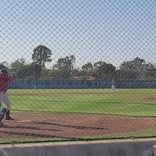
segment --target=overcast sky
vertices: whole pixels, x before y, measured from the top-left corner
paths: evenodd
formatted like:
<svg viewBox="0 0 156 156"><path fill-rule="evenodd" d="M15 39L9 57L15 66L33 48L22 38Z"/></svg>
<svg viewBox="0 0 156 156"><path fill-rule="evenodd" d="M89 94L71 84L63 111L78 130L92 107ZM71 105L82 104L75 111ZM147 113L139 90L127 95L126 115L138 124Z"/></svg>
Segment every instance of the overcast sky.
<svg viewBox="0 0 156 156"><path fill-rule="evenodd" d="M53 52L52 59L53 61L48 65L49 67L56 63L57 59L61 57L65 57L71 55L75 55L76 59L76 64L80 66L88 62L104 61L108 63L111 63L117 67L124 61L128 61L138 57L144 58L146 62L156 63L156 0L1 0L0 7L0 54L1 62L3 61L12 62L19 58L25 58L28 62L32 62L31 58L34 48L41 44L47 46Z"/></svg>

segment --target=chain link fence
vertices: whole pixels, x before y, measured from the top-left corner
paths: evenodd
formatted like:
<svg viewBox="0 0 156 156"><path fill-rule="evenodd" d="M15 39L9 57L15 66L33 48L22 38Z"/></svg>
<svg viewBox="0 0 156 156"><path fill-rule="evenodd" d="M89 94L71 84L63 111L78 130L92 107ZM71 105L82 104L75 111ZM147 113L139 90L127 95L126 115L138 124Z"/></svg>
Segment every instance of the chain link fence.
<svg viewBox="0 0 156 156"><path fill-rule="evenodd" d="M8 84L8 89L7 94L10 102L9 107L2 94L6 92L0 88L0 93L1 107L9 109L14 120L2 120L0 128L0 143L17 142L37 142L77 140L93 140L97 139L155 137L156 111L156 64L155 59L156 28L155 13L156 0L84 0L62 0L58 1L48 0L7 0L2 0L0 4L1 9L0 32L0 70L6 70L9 76L13 77L13 81ZM0 77L0 86L4 86L4 82Z"/></svg>

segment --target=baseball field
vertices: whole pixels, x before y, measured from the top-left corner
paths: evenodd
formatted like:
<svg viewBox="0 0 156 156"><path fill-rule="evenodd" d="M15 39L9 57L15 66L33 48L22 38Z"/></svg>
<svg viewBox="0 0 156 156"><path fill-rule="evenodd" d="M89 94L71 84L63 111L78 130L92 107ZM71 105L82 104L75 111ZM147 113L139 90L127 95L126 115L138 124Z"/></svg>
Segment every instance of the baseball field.
<svg viewBox="0 0 156 156"><path fill-rule="evenodd" d="M100 139L119 138L156 137L156 89L117 89L114 91L110 89L9 89L8 92L12 106L12 115L15 120L11 121L3 120L4 126L0 127L0 143L17 142L29 142L73 140L83 140Z"/></svg>

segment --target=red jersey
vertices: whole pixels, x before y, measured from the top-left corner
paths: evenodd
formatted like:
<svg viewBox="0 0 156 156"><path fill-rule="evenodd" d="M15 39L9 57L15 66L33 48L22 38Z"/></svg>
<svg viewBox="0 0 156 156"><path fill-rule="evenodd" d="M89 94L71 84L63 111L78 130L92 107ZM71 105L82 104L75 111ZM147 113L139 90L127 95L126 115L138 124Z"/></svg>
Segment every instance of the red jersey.
<svg viewBox="0 0 156 156"><path fill-rule="evenodd" d="M5 76L4 74L0 74L0 91L2 91L6 92L8 87L8 83L13 81L13 78L10 76Z"/></svg>

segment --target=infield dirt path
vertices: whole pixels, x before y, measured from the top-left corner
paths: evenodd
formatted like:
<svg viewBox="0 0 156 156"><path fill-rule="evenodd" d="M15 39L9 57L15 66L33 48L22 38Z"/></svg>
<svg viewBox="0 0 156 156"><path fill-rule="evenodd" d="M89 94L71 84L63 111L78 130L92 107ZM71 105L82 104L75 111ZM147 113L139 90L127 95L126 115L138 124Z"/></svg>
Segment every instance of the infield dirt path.
<svg viewBox="0 0 156 156"><path fill-rule="evenodd" d="M31 137L38 138L52 137L61 138L78 138L84 136L96 136L116 133L131 132L135 131L148 129L154 127L156 124L156 118L144 118L121 116L102 115L88 114L58 114L26 113L15 113L17 114L12 114L15 120L11 121L3 120L4 126L0 127L0 137L3 138L27 138Z"/></svg>

